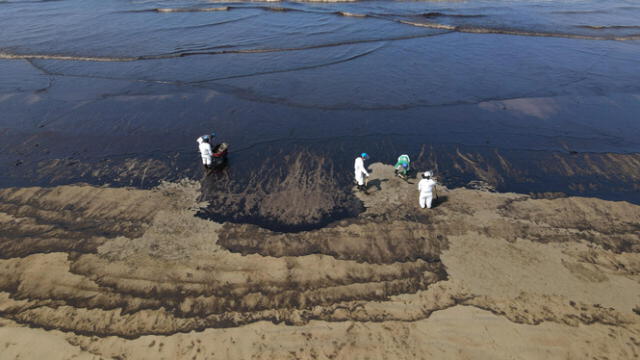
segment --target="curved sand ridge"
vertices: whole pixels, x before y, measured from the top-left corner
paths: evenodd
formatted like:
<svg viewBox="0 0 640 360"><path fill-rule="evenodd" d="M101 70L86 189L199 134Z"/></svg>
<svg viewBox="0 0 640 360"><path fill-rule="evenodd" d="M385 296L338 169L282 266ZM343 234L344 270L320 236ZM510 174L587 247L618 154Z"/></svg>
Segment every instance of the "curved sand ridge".
<svg viewBox="0 0 640 360"><path fill-rule="evenodd" d="M580 198L534 199L524 195L491 193L465 189L441 190L441 201L431 210L417 209L416 179L411 184L394 177L390 166L373 164L369 195L358 194L368 211L317 230L295 233L276 233L248 224L216 223L193 216L198 208L199 186L193 182L166 183L153 190L80 186L47 188L17 188L0 190L0 325L0 338L10 339L17 354L36 351L28 342L38 339L54 342L69 354L115 357L210 357L346 358L354 356L417 358L421 353L455 358L460 353L508 356L512 350L524 357L550 357L598 355L621 358L640 352L636 339L640 339L636 308L639 290L640 207L629 203ZM491 337L476 329L484 329L510 345L479 353L472 343L488 344ZM546 352L513 350L536 346ZM540 334L567 342L554 343Z"/></svg>

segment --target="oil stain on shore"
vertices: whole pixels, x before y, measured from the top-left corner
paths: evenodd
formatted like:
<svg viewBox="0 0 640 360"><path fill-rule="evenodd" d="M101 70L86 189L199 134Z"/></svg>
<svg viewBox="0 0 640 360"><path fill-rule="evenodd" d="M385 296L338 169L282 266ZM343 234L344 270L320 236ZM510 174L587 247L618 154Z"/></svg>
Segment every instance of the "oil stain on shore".
<svg viewBox="0 0 640 360"><path fill-rule="evenodd" d="M119 342L118 351L136 352L138 340L160 335L155 341L193 340L211 331L226 331L256 323L286 324L318 336L312 325L320 321L335 327L344 322L402 329L405 324L428 324L438 313L468 307L494 314L519 325L555 324L562 333L578 325L586 338L599 332L598 323L616 331L615 337L628 337L640 331L634 310L640 289L637 285L640 207L628 203L582 198L535 199L525 195L492 193L475 190L441 188L434 210L419 211L413 185L394 177L392 167L374 163L369 195L357 194L366 211L317 229L290 233L275 232L255 225L227 222L222 225L194 215L202 206L199 185L193 182L167 183L151 190L76 185L47 188L15 188L0 190L0 221L4 230L0 239L0 317L11 324L64 332L72 345L104 355L117 351L106 344ZM306 191L311 198L324 191L322 177L313 177L307 182L292 182L289 190ZM250 353L277 343L248 335L255 344L246 348ZM619 354L640 350L631 342L608 354ZM287 193L281 193L283 215L305 221L288 212ZM322 348L337 351L336 345L322 341ZM577 350L600 352L595 346ZM419 349L419 341L405 350ZM217 344L207 339L203 348ZM553 272L554 282L544 279Z"/></svg>

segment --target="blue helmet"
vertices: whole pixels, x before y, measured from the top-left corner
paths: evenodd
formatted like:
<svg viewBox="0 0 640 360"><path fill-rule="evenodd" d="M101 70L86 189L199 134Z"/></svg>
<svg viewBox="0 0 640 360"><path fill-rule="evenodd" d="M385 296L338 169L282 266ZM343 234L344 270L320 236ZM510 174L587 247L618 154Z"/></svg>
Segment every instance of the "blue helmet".
<svg viewBox="0 0 640 360"><path fill-rule="evenodd" d="M406 163L402 163L402 167L404 168L408 168L408 164Z"/></svg>
<svg viewBox="0 0 640 360"><path fill-rule="evenodd" d="M202 138L204 140L209 140L210 136L209 138L209 135L203 135Z"/></svg>
<svg viewBox="0 0 640 360"><path fill-rule="evenodd" d="M369 158L369 155L367 153L363 152L360 156L365 159Z"/></svg>
<svg viewBox="0 0 640 360"><path fill-rule="evenodd" d="M216 137L216 133L214 132L212 132L210 136L212 138Z"/></svg>

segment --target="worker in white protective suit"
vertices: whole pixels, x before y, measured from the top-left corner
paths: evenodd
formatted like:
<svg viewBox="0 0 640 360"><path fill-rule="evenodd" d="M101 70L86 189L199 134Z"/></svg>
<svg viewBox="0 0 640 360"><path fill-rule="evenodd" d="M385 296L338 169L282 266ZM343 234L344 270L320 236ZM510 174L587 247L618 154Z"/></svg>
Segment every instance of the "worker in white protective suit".
<svg viewBox="0 0 640 360"><path fill-rule="evenodd" d="M206 171L211 168L213 151L210 143L212 135L203 135L197 139L199 151L201 155L203 165Z"/></svg>
<svg viewBox="0 0 640 360"><path fill-rule="evenodd" d="M431 171L425 171L422 176L423 179L419 182L418 186L419 194L419 203L421 208L431 208L434 194L435 194L437 200L436 185L436 181L432 179L433 175Z"/></svg>
<svg viewBox="0 0 640 360"><path fill-rule="evenodd" d="M364 165L364 160L367 160L369 157L367 153L363 153L355 159L354 169L355 173L355 182L356 180L358 190L362 191L366 190L364 179L365 175L367 178L369 175Z"/></svg>

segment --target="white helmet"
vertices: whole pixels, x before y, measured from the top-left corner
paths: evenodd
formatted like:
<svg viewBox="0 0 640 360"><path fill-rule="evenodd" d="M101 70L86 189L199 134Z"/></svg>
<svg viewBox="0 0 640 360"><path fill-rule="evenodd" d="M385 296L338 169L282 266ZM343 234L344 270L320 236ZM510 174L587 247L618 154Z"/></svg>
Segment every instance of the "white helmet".
<svg viewBox="0 0 640 360"><path fill-rule="evenodd" d="M425 171L423 175L424 178L427 178L432 176L432 172L430 171Z"/></svg>

